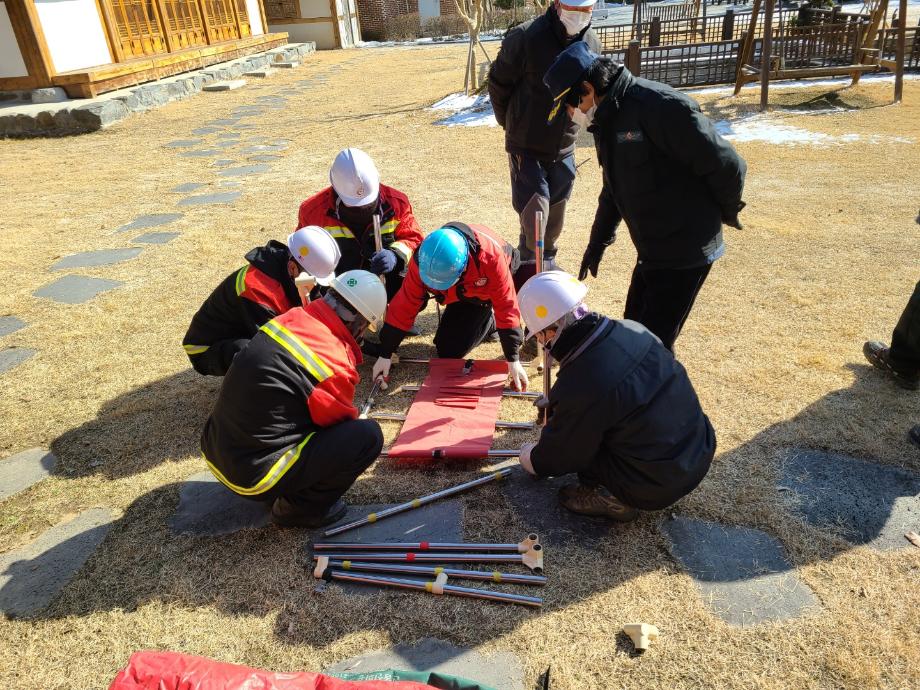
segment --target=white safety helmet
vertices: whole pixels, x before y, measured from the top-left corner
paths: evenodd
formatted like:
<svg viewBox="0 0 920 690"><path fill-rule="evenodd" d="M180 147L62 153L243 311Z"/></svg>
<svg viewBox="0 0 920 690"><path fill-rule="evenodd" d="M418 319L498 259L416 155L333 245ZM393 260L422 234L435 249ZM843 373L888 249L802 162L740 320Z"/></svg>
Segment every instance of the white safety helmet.
<svg viewBox="0 0 920 690"><path fill-rule="evenodd" d="M386 290L378 276L363 270L349 270L335 277L331 283L331 288L345 300L362 316L367 320L371 331L376 331L382 326L387 304L387 297Z"/></svg>
<svg viewBox="0 0 920 690"><path fill-rule="evenodd" d="M587 286L565 271L554 270L540 273L527 280L517 295L522 317L529 331L535 334L551 326L582 303L587 293Z"/></svg>
<svg viewBox="0 0 920 690"><path fill-rule="evenodd" d="M327 231L318 226L304 226L287 237L287 246L291 255L304 271L314 277L317 283L324 286L328 286L334 277L335 269L341 257L341 252L338 244Z"/></svg>
<svg viewBox="0 0 920 690"><path fill-rule="evenodd" d="M373 202L377 199L379 191L379 172L369 155L357 148L347 148L340 152L335 159L330 170L330 181L335 191L344 204L349 207L364 206Z"/></svg>

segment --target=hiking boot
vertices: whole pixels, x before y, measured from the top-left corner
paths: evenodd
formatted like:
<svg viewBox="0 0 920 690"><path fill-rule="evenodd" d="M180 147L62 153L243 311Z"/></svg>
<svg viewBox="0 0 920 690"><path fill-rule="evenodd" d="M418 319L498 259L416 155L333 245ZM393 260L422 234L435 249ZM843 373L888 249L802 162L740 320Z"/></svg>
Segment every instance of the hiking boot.
<svg viewBox="0 0 920 690"><path fill-rule="evenodd" d="M916 425L909 430L908 436L912 443L920 449L920 425Z"/></svg>
<svg viewBox="0 0 920 690"><path fill-rule="evenodd" d="M601 486L587 486L583 484L576 484L563 487L559 491L559 499L562 506L571 512L582 515L606 517L617 522L629 522L635 520L638 516L637 510L622 503Z"/></svg>
<svg viewBox="0 0 920 690"><path fill-rule="evenodd" d="M873 366L887 375L896 385L907 390L920 390L920 370L911 372L897 369L893 366L890 360L890 350L885 344L878 341L867 341L862 348L866 358Z"/></svg>
<svg viewBox="0 0 920 690"><path fill-rule="evenodd" d="M309 506L300 504L282 496L276 499L272 507L272 517L275 524L284 527L293 527L316 528L331 524L341 519L347 512L347 504L341 499L337 500L325 513L319 514Z"/></svg>

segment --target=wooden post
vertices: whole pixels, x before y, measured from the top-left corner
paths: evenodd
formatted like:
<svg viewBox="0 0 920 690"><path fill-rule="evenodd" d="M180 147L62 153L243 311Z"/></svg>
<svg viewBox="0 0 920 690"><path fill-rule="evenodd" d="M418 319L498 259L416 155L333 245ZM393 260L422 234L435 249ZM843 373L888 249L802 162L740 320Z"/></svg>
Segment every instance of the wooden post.
<svg viewBox="0 0 920 690"><path fill-rule="evenodd" d="M762 4L761 0L754 0L751 15L750 25L740 46L739 51L734 96L739 93L744 83L744 65L748 63L751 58L756 31L757 20Z"/></svg>
<svg viewBox="0 0 920 690"><path fill-rule="evenodd" d="M898 28L895 79L894 94L894 102L897 103L901 102L903 94L903 83L906 54L907 5L907 0L900 0L899 7L899 24Z"/></svg>
<svg viewBox="0 0 920 690"><path fill-rule="evenodd" d="M761 111L766 111L768 107L769 80L772 64L772 25L775 0L766 0L764 27L762 39L761 63L761 90L760 107Z"/></svg>
<svg viewBox="0 0 920 690"><path fill-rule="evenodd" d="M6 0L6 7L14 34L30 77L34 79L37 87L48 87L52 85L52 78L56 73L48 48L39 17L33 0Z"/></svg>
<svg viewBox="0 0 920 690"><path fill-rule="evenodd" d="M721 40L726 41L732 40L734 31L734 26L735 14L733 8L728 8L723 16Z"/></svg>
<svg viewBox="0 0 920 690"><path fill-rule="evenodd" d="M648 36L648 46L653 47L659 46L661 42L661 22L660 17L652 17L652 20Z"/></svg>
<svg viewBox="0 0 920 690"><path fill-rule="evenodd" d="M637 39L629 42L626 55L626 67L634 76L638 77L640 74L640 63L641 59L640 54L640 43Z"/></svg>
<svg viewBox="0 0 920 690"><path fill-rule="evenodd" d="M643 27L642 2L639 2L637 6L638 6L638 20L636 25L635 34L635 39L641 43L642 39Z"/></svg>

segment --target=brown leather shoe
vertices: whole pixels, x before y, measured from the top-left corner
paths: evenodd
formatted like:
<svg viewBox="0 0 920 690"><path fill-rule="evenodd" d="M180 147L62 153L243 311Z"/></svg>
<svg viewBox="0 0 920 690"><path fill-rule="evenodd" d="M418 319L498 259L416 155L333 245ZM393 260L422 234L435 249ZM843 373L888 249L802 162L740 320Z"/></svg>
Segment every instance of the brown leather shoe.
<svg viewBox="0 0 920 690"><path fill-rule="evenodd" d="M909 390L920 390L920 371L904 371L893 367L890 358L890 349L884 343L877 341L866 341L863 347L863 351L866 358L873 366L883 372L900 387Z"/></svg>
<svg viewBox="0 0 920 690"><path fill-rule="evenodd" d="M562 506L572 512L583 515L606 517L617 522L629 522L635 520L639 514L637 510L622 503L601 486L594 487L581 484L576 484L563 487L559 491L559 499Z"/></svg>

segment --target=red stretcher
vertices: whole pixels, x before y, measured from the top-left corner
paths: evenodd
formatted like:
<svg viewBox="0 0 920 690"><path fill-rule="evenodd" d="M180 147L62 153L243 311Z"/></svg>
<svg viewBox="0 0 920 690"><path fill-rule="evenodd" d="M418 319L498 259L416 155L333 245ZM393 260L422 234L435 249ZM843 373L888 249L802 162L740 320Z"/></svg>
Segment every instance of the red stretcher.
<svg viewBox="0 0 920 690"><path fill-rule="evenodd" d="M508 362L492 360L431 359L429 373L411 405L398 437L387 453L390 458L410 459L452 458L463 459L478 459L487 457L493 440L504 386L508 376Z"/></svg>

